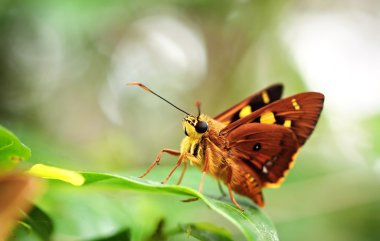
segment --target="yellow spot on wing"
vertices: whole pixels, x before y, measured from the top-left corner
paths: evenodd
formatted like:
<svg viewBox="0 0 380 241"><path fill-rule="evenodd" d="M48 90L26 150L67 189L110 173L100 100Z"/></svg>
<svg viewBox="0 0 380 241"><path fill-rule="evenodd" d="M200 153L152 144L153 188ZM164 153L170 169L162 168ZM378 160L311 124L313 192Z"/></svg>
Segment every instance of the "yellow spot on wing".
<svg viewBox="0 0 380 241"><path fill-rule="evenodd" d="M243 107L239 113L239 117L242 118L248 115L252 112L251 107L250 105L246 105L248 106Z"/></svg>
<svg viewBox="0 0 380 241"><path fill-rule="evenodd" d="M27 171L31 175L35 176L48 179L55 179L63 181L71 184L77 186L81 186L85 181L84 177L79 173L74 171L64 169L45 165L41 164L37 164Z"/></svg>
<svg viewBox="0 0 380 241"><path fill-rule="evenodd" d="M222 121L223 125L227 125L230 124L230 120L228 120L223 122Z"/></svg>
<svg viewBox="0 0 380 241"><path fill-rule="evenodd" d="M285 120L284 124L282 125L286 127L291 127L291 122L292 124L291 120Z"/></svg>
<svg viewBox="0 0 380 241"><path fill-rule="evenodd" d="M280 187L282 183L284 180L284 178L280 178L276 183L265 183L265 185L263 186L270 188L276 188Z"/></svg>
<svg viewBox="0 0 380 241"><path fill-rule="evenodd" d="M270 101L270 99L267 92L265 91L263 91L262 94L262 98L265 104L268 104Z"/></svg>
<svg viewBox="0 0 380 241"><path fill-rule="evenodd" d="M262 114L260 118L260 123L267 124L274 124L276 122L273 112L266 112Z"/></svg>
<svg viewBox="0 0 380 241"><path fill-rule="evenodd" d="M292 104L295 110L299 110L300 108L299 104L297 103L296 99L292 99L291 102L292 100Z"/></svg>

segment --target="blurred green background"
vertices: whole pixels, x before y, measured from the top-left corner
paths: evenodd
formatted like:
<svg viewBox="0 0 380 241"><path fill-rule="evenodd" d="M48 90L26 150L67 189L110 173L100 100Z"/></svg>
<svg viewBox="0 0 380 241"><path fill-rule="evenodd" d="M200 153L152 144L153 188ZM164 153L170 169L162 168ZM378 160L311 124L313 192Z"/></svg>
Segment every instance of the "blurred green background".
<svg viewBox="0 0 380 241"><path fill-rule="evenodd" d="M142 82L188 112L196 113L195 100L201 100L203 113L214 116L252 93L276 82L285 84L285 96L304 91L319 91L326 95L325 108L316 130L301 152L295 166L281 188L264 190L266 205L264 210L275 224L281 240L380 240L380 60L380 3L376 1L244 1L177 1L10 1L2 0L0 6L0 123L13 131L33 150L32 163L44 163L76 170L124 173L138 175L153 161L157 152L163 148L178 149L183 134L181 126L182 114L154 96L125 84L132 81ZM211 220L215 223L219 218L200 203L184 204L169 196L136 193L96 192L82 193L60 187L59 191L49 191L39 201L42 207L59 220L55 232L56 240L74 240L78 238L91 238L113 232L125 226L136 226L135 239L153 231L162 216L169 223ZM148 179L161 180L174 163L174 158L164 157L162 164ZM183 205L188 205L188 211L176 212L183 209ZM217 188L209 176L210 187ZM228 228L227 220L219 224Z"/></svg>

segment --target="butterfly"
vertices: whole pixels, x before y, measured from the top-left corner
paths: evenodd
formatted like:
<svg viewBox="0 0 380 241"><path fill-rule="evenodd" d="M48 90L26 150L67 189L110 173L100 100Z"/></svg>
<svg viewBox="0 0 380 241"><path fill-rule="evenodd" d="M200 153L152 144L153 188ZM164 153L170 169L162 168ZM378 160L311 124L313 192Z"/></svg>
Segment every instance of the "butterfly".
<svg viewBox="0 0 380 241"><path fill-rule="evenodd" d="M200 112L200 102L197 102L198 114L192 115L174 105L139 82L133 82L128 85L136 85L157 96L187 115L182 122L183 130L186 136L182 141L180 150L164 149L159 152L155 160L141 177L145 177L160 161L163 152L178 157L178 161L162 183L166 183L177 168L183 164L182 172L177 184L180 184L187 168L187 163L193 164L203 172L198 191L202 192L205 176L209 174L227 185L231 200L238 209L243 210L234 197L234 192L247 197L261 207L265 206L262 191L263 187L277 187L281 185L285 177L294 164L299 151L313 131L319 119L323 107L324 95L316 92L305 92L282 99L283 85L276 84L246 98L237 104L212 118Z"/></svg>

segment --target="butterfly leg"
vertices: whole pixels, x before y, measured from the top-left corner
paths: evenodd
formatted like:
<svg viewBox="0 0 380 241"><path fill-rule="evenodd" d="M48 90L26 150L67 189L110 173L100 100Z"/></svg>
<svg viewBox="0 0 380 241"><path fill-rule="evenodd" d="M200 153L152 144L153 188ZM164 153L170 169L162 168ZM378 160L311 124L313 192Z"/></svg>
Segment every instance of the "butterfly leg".
<svg viewBox="0 0 380 241"><path fill-rule="evenodd" d="M202 171L202 177L200 185L198 191L201 192L202 192L203 184L205 176L208 170L208 157L209 149L206 149L205 156L205 160L204 165ZM198 163L201 161L198 159L194 156L192 154L186 153L186 159L187 159L192 163ZM196 201L200 198L194 197L196 198L191 198L183 200L181 201L184 202L191 202Z"/></svg>
<svg viewBox="0 0 380 241"><path fill-rule="evenodd" d="M202 171L202 176L200 184L198 191L199 192L201 193L203 188L203 184L205 179L205 177L208 171L208 163L210 150L208 147L205 152L205 158L204 165ZM188 199L182 201L184 202L189 202L196 201L200 198L192 198ZM189 159L191 159L195 158L194 156L190 156ZM197 158L196 160L198 160Z"/></svg>
<svg viewBox="0 0 380 241"><path fill-rule="evenodd" d="M185 154L181 154L178 160L178 161L169 174L161 183L164 184L166 183L174 172L181 164L183 160L186 155Z"/></svg>
<svg viewBox="0 0 380 241"><path fill-rule="evenodd" d="M222 181L217 181L219 190L221 194L222 195L218 198L221 199L223 198L227 195L223 189L221 182Z"/></svg>
<svg viewBox="0 0 380 241"><path fill-rule="evenodd" d="M177 183L177 185L181 185L180 184L182 181L184 175L187 168L187 163L185 160L184 164L181 174L181 175Z"/></svg>
<svg viewBox="0 0 380 241"><path fill-rule="evenodd" d="M174 156L179 156L180 154L180 152L176 150L170 149L164 149L160 151L157 156L155 161L151 164L144 174L139 177L140 178L142 178L146 176L151 170L155 165L159 165L160 160L163 153L167 153Z"/></svg>
<svg viewBox="0 0 380 241"><path fill-rule="evenodd" d="M230 166L228 166L227 173L228 174L227 179L227 184L229 193L231 200L235 205L236 207L242 211L244 211L244 209L239 205L234 197L232 190L231 184L232 180L232 174L233 176L232 169Z"/></svg>
<svg viewBox="0 0 380 241"><path fill-rule="evenodd" d="M210 148L207 148L205 152L205 157L204 164L202 172L202 177L198 191L199 192L201 193L203 188L203 184L205 179L205 177L208 171L208 167L209 159Z"/></svg>

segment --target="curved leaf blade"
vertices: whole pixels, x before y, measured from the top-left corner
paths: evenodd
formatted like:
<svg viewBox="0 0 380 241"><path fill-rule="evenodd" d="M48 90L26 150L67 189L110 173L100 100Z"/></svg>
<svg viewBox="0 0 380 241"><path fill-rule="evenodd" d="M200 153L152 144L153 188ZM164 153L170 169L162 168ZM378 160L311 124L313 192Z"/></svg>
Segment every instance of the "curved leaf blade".
<svg viewBox="0 0 380 241"><path fill-rule="evenodd" d="M228 231L223 228L221 228L211 223L190 223L188 224L180 224L179 227L181 231L188 233L188 236L191 236L200 240L209 241L232 241L231 235Z"/></svg>
<svg viewBox="0 0 380 241"><path fill-rule="evenodd" d="M126 189L150 192L165 193L198 198L201 200L214 211L218 213L234 224L243 234L248 241L277 241L278 239L277 233L272 223L257 207L243 204L245 211L243 212L238 209L231 203L208 197L188 187L173 185L162 185L161 183L140 179L133 177L124 177L116 175L86 172L82 173L86 181L84 185L93 185Z"/></svg>

